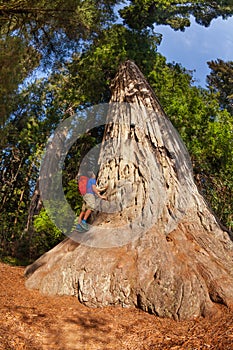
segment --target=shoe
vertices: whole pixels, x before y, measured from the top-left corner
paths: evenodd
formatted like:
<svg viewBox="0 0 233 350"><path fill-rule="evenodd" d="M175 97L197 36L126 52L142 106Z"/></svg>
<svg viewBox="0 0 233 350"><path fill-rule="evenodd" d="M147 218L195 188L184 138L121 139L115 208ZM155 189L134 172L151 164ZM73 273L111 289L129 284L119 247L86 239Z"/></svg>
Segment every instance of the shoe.
<svg viewBox="0 0 233 350"><path fill-rule="evenodd" d="M76 227L76 231L81 232L79 233L85 232L87 231L83 228L82 227L79 223Z"/></svg>
<svg viewBox="0 0 233 350"><path fill-rule="evenodd" d="M86 231L90 230L89 229L89 225L85 222L82 221L80 224L81 228L85 230Z"/></svg>

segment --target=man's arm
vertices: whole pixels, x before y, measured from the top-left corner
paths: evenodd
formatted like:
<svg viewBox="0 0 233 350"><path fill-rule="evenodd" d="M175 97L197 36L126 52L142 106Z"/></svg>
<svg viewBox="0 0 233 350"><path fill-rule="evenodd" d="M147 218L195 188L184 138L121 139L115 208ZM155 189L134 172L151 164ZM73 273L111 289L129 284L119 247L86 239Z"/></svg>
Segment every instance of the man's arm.
<svg viewBox="0 0 233 350"><path fill-rule="evenodd" d="M100 193L102 189L97 188L99 189L97 189L96 185L93 184L92 187L93 192L100 198L106 200L107 199L106 196L100 194Z"/></svg>
<svg viewBox="0 0 233 350"><path fill-rule="evenodd" d="M104 191L108 188L108 183L106 186L102 187L96 186L96 188L99 192L103 192Z"/></svg>

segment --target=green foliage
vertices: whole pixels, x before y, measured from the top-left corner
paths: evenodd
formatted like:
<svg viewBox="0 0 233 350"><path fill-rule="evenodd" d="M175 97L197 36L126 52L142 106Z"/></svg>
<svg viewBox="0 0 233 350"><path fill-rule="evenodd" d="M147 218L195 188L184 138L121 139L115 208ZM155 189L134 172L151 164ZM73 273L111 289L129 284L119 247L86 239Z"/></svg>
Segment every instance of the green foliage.
<svg viewBox="0 0 233 350"><path fill-rule="evenodd" d="M35 229L30 233L29 238L29 248L28 256L33 259L43 254L47 251L52 248L60 242L65 237L61 231L57 227L48 215L49 214L43 208L35 218L33 224Z"/></svg>
<svg viewBox="0 0 233 350"><path fill-rule="evenodd" d="M109 21L114 19L113 5L118 1L107 1L81 0L68 0L65 2L62 0L55 0L52 2L45 0L38 2L31 0L25 0L19 1L11 0L9 1L3 1L0 5L0 30L2 35L9 34L23 38L29 45L33 45L42 56L44 63L51 65L55 59L64 60L69 54L70 50L78 49L83 43L79 41L89 40L101 30L103 26L108 25Z"/></svg>
<svg viewBox="0 0 233 350"><path fill-rule="evenodd" d="M0 145L3 151L0 157L0 182L1 186L0 199L1 222L2 232L0 240L2 248L2 254L11 254L18 255L20 250L24 249L25 256L29 254L29 247L26 241L24 230L26 226L32 191L37 180L41 154L45 144L46 136L50 134L50 129L44 132L43 123L37 118L37 114L41 113L43 109L42 105L38 100L39 95L43 95L43 88L33 85L31 85L28 91L22 89L15 97L13 103L9 106L12 110L12 114L1 130Z"/></svg>
<svg viewBox="0 0 233 350"><path fill-rule="evenodd" d="M62 233L53 222L48 215L47 211L44 209L42 209L39 214L35 217L34 223L35 233L36 231L38 238L39 236L38 234L44 234L47 240L51 240L51 244L55 244L56 241L61 238L62 234Z"/></svg>
<svg viewBox="0 0 233 350"><path fill-rule="evenodd" d="M80 56L74 55L73 60L68 66L69 72L73 80L72 82L78 87L78 90L83 92L82 96L83 100L80 102L95 104L102 102L108 102L110 97L109 84L115 75L120 63L124 62L127 59L134 60L139 67L147 72L149 72L152 66L157 46L160 42L160 36L152 34L148 31L144 31L141 33L137 33L126 28L121 25L114 25L109 29L105 30L94 40L92 45ZM78 93L76 89L76 94Z"/></svg>
<svg viewBox="0 0 233 350"><path fill-rule="evenodd" d="M82 197L80 194L78 190L78 184L76 179L74 179L69 181L67 186L65 187L64 185L65 198L66 196L67 201L70 205L71 207L77 215L78 216L80 212L83 200L82 201Z"/></svg>
<svg viewBox="0 0 233 350"><path fill-rule="evenodd" d="M16 266L25 266L29 264L29 261L24 259L20 259L12 256L4 256L0 261L9 265Z"/></svg>
<svg viewBox="0 0 233 350"><path fill-rule="evenodd" d="M233 116L233 61L224 62L223 60L219 59L215 61L206 62L211 70L210 74L207 76L207 80L208 86L210 90L219 94L218 97L221 107L227 109Z"/></svg>
<svg viewBox="0 0 233 350"><path fill-rule="evenodd" d="M213 19L219 16L226 18L233 15L232 0L217 2L202 0L204 1L198 1L180 0L175 1L167 0L132 0L119 12L127 25L136 30L141 30L147 27L153 28L154 24L170 25L175 30L183 30L190 25L190 16L192 15L200 25L208 27Z"/></svg>
<svg viewBox="0 0 233 350"><path fill-rule="evenodd" d="M151 85L154 89L166 113L179 132L190 153L194 169L195 178L199 188L221 221L230 229L232 229L232 210L233 184L232 180L233 166L233 121L231 116L227 111L220 108L218 100L218 96L209 91L195 87L190 86L191 76L183 69L178 65L166 65L165 59L157 55L155 66L149 75L149 80Z"/></svg>
<svg viewBox="0 0 233 350"><path fill-rule="evenodd" d="M32 46L27 46L25 42L20 38L9 36L5 36L0 39L0 77L1 75L0 84L0 127L6 121L9 116L11 112L11 107L16 97L17 92L19 84L23 83L24 80L33 69L38 65L39 61L39 55Z"/></svg>

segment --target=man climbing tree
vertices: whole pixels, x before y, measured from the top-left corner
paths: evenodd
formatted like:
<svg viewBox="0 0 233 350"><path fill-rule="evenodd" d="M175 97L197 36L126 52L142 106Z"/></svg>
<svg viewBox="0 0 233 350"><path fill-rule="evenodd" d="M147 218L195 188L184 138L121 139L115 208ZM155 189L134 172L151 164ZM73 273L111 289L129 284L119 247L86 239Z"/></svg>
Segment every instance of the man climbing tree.
<svg viewBox="0 0 233 350"><path fill-rule="evenodd" d="M76 228L78 232L84 232L90 229L89 228L87 221L92 212L96 209L96 197L98 197L105 200L106 196L100 194L105 190L105 188L99 189L97 188L96 183L96 176L94 172L90 171L86 174L88 175L85 183L85 187L86 187L81 193L83 196L83 203L80 215L79 214L78 223L76 227ZM79 190L80 188L80 181L79 183Z"/></svg>

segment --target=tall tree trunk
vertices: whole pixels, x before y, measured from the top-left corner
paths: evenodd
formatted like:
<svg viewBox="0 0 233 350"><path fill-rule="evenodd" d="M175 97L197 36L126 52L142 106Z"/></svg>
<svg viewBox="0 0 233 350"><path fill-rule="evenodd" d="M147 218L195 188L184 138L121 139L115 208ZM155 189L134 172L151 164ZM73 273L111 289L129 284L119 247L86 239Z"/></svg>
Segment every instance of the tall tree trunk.
<svg viewBox="0 0 233 350"><path fill-rule="evenodd" d="M33 220L34 215L38 215L40 213L40 209L41 211L43 205L42 200L40 193L39 186L39 180L37 180L36 184L35 189L32 196L29 209L27 221L26 230L29 231L31 224Z"/></svg>
<svg viewBox="0 0 233 350"><path fill-rule="evenodd" d="M167 118L151 88L136 65L132 61L128 61L120 67L112 86L112 93L104 138L99 159L100 164L99 179L100 184L108 184L108 201L100 203L99 212L90 231L82 236L75 234L47 253L26 269L25 274L29 277L26 282L27 287L40 289L44 293L52 293L77 295L80 301L89 306L104 306L111 305L134 306L163 317L172 317L176 319L187 319L216 312L218 303L233 308L233 244L228 233L221 228L213 214L198 191L193 179L192 168L188 153L179 136Z"/></svg>

